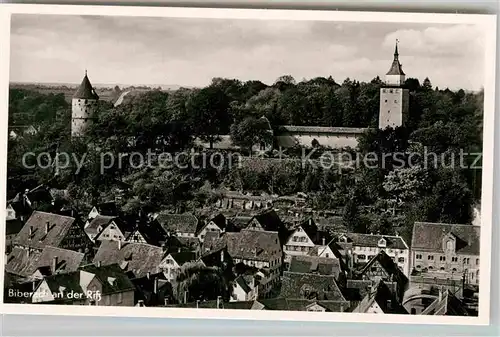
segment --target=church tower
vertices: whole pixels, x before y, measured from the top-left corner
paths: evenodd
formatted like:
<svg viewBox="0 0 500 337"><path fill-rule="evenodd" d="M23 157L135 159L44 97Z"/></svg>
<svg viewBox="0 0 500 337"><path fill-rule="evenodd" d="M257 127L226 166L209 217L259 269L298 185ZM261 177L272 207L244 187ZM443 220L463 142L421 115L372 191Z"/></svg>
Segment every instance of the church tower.
<svg viewBox="0 0 500 337"><path fill-rule="evenodd" d="M402 69L402 66L399 61L398 44L398 40L396 42L394 57L391 67L385 77L385 85L380 90L379 128L382 129L389 127L395 128L403 125L406 121L409 110L409 90L402 87L405 81L405 75Z"/></svg>
<svg viewBox="0 0 500 337"><path fill-rule="evenodd" d="M85 75L80 86L72 98L72 116L71 133L72 137L77 137L83 135L88 125L93 118L97 110L99 97L92 86L87 76L87 71L85 71Z"/></svg>

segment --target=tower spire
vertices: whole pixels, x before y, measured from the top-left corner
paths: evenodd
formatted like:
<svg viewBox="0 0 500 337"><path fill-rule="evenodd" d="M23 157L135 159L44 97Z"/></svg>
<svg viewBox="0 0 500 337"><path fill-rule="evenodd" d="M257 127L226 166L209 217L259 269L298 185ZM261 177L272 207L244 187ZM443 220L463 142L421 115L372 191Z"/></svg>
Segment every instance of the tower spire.
<svg viewBox="0 0 500 337"><path fill-rule="evenodd" d="M399 53L398 52L398 45L399 41L400 40L396 39L395 48L394 56L394 60L398 60Z"/></svg>

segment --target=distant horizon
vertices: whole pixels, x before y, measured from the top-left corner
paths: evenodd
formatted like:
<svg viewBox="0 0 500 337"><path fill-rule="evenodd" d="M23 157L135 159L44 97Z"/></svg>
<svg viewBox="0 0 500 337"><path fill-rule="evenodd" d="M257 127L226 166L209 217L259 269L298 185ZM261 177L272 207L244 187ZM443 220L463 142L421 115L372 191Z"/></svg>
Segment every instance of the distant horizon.
<svg viewBox="0 0 500 337"><path fill-rule="evenodd" d="M392 63L396 39L399 39L399 59L408 78L430 79L433 87L470 90L478 90L484 86L484 32L481 27L471 24L443 24L392 22L353 22L174 18L67 15L39 15L17 14L12 16L11 33L11 58L10 77L12 82L63 83L80 82L86 68L92 83L170 83L183 87L203 87L208 85L214 77L231 78L243 80L259 80L270 85L281 75L291 75L296 79L332 76L340 84L346 78L367 82L378 76L383 80Z"/></svg>

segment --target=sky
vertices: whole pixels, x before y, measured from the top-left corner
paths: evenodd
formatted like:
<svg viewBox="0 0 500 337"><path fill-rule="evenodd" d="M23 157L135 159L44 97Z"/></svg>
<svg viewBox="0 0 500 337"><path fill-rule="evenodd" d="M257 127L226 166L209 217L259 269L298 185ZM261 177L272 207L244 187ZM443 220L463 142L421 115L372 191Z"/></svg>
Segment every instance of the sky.
<svg viewBox="0 0 500 337"><path fill-rule="evenodd" d="M477 25L447 25L403 23L375 23L320 21L282 21L176 18L161 18L16 14L12 16L10 82L65 83L80 83L86 68L92 84L129 84L205 86L215 77L236 78L242 80L258 80L271 85L280 75L291 75L298 81L319 76L331 76L339 83L348 78L366 82L377 76L383 77L390 67L393 57L395 41L399 40L400 60L407 77L422 79L429 77L433 85L441 88L479 90L484 84L484 34Z"/></svg>

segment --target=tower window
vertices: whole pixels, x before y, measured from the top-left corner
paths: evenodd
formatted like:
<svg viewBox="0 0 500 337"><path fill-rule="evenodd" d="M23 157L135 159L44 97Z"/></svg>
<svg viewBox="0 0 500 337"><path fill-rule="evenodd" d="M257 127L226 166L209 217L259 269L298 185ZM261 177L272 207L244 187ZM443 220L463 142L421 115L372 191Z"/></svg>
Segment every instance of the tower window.
<svg viewBox="0 0 500 337"><path fill-rule="evenodd" d="M392 93L393 93L393 90L391 88L389 92Z"/></svg>
<svg viewBox="0 0 500 337"><path fill-rule="evenodd" d="M386 98L385 100L386 104L388 101Z"/></svg>
<svg viewBox="0 0 500 337"><path fill-rule="evenodd" d="M394 100L394 103L397 103L397 100Z"/></svg>

